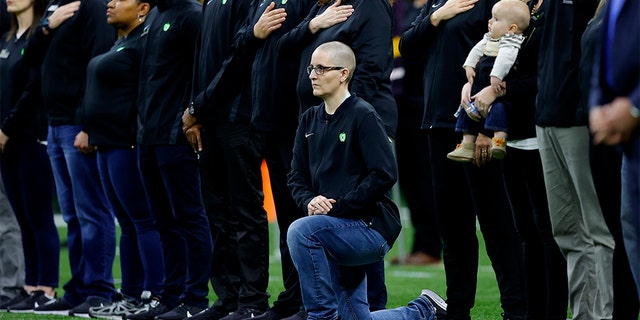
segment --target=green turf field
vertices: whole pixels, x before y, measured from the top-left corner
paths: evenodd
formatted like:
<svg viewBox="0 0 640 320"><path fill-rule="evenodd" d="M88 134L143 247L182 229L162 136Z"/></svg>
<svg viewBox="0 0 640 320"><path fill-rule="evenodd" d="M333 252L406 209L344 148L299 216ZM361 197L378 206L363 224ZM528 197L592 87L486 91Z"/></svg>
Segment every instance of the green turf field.
<svg viewBox="0 0 640 320"><path fill-rule="evenodd" d="M428 288L445 296L445 286L444 269L442 265L428 266L424 267L394 266L388 264L386 268L386 282L388 289L388 307L391 308L403 305L417 296L423 288ZM484 249L484 243L480 240L480 264L478 274L478 286L475 306L472 312L472 319L477 320L488 320L501 319L500 315L501 311L498 292L495 277ZM283 287L278 257L272 257L270 267L270 282L268 290L271 294L271 301L275 299ZM12 314L4 312L0 314L0 319L36 319L40 320L69 318L68 317L25 314ZM60 283L64 284L70 277L66 247L61 250L61 272ZM398 243L387 256L387 260L394 256L403 245ZM118 285L120 274L117 259L113 271ZM60 232L62 243L66 244L66 229L61 228ZM403 235L408 240L410 231L405 231ZM271 224L271 230L277 229L277 225ZM210 292L210 300L214 301L214 295ZM409 242L404 242L405 247L411 246ZM62 289L58 289L58 295L62 294Z"/></svg>

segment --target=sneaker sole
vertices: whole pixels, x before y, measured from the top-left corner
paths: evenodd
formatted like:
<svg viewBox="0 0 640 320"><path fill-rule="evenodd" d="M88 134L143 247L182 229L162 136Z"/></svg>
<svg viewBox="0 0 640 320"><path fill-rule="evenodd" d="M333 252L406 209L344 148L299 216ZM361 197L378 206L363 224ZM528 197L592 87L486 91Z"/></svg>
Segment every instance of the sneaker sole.
<svg viewBox="0 0 640 320"><path fill-rule="evenodd" d="M25 310L20 310L10 309L12 310L7 309L6 311L9 313L33 313L34 311L33 309Z"/></svg>
<svg viewBox="0 0 640 320"><path fill-rule="evenodd" d="M62 315L69 316L69 311L67 310L60 310L42 311L37 311L37 310L33 312L34 314L45 315Z"/></svg>
<svg viewBox="0 0 640 320"><path fill-rule="evenodd" d="M73 313L69 312L69 316L83 318L91 318L91 316L87 313Z"/></svg>
<svg viewBox="0 0 640 320"><path fill-rule="evenodd" d="M436 314L440 314L442 315L446 314L447 307L447 303L440 296L434 292L430 290L424 289L421 294L425 296L434 306L436 310Z"/></svg>

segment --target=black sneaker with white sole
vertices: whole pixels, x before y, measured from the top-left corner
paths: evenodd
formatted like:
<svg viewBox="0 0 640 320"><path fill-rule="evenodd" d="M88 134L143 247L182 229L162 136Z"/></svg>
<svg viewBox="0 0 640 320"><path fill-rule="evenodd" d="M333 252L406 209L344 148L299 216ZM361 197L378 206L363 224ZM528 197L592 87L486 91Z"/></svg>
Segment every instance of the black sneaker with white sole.
<svg viewBox="0 0 640 320"><path fill-rule="evenodd" d="M7 307L7 311L11 313L32 313L36 307L45 303L48 301L56 299L54 298L56 297L50 298L45 295L44 291L40 290L36 290L31 292L28 297L14 304Z"/></svg>
<svg viewBox="0 0 640 320"><path fill-rule="evenodd" d="M219 320L230 314L227 312L221 311L212 307L206 309L190 318L192 320Z"/></svg>
<svg viewBox="0 0 640 320"><path fill-rule="evenodd" d="M422 296L426 297L429 301L434 307L436 311L436 319L445 319L447 312L447 304L443 298L436 293L432 291L427 289L423 289L421 293Z"/></svg>
<svg viewBox="0 0 640 320"><path fill-rule="evenodd" d="M250 319L258 316L263 314L265 312L263 311L257 310L249 308L241 308L236 311L228 315L221 319L222 320L239 320Z"/></svg>
<svg viewBox="0 0 640 320"><path fill-rule="evenodd" d="M204 308L190 305L184 304L186 303L182 303L177 306L171 310L165 313L156 316L155 320L180 320L190 318L206 309Z"/></svg>
<svg viewBox="0 0 640 320"><path fill-rule="evenodd" d="M62 298L58 299L53 299L46 302L40 305L34 309L34 314L39 314L60 315L69 315L69 310L73 308L71 304Z"/></svg>

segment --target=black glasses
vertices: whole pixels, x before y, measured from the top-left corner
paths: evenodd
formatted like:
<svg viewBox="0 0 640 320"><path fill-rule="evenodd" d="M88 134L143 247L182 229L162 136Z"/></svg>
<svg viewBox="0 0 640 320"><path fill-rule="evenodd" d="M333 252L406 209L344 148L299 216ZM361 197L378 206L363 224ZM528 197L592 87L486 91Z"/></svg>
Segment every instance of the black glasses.
<svg viewBox="0 0 640 320"><path fill-rule="evenodd" d="M325 66L319 65L314 67L313 65L309 65L306 69L306 70L309 75L313 71L318 75L322 75L327 71L336 70L340 70L344 69L344 67L336 66Z"/></svg>

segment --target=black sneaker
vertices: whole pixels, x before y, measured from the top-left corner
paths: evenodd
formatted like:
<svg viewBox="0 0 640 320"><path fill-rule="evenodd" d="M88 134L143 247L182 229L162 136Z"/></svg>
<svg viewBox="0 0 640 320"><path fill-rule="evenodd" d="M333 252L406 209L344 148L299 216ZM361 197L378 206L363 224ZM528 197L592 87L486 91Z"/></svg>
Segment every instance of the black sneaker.
<svg viewBox="0 0 640 320"><path fill-rule="evenodd" d="M45 303L50 300L53 300L48 298L44 295L44 291L40 290L36 290L32 292L27 298L7 307L7 311L11 313L32 313L35 307Z"/></svg>
<svg viewBox="0 0 640 320"><path fill-rule="evenodd" d="M126 316L126 319L133 320L154 320L156 316L166 313L168 309L165 305L161 303L157 297L153 297L148 303L144 303L142 307Z"/></svg>
<svg viewBox="0 0 640 320"><path fill-rule="evenodd" d="M219 320L230 314L227 312L219 311L219 310L212 308L208 308L191 317L190 320Z"/></svg>
<svg viewBox="0 0 640 320"><path fill-rule="evenodd" d="M249 308L242 308L228 315L221 319L222 320L241 320L254 318L264 313L265 312Z"/></svg>
<svg viewBox="0 0 640 320"><path fill-rule="evenodd" d="M304 309L291 316L283 319L281 320L307 320L307 314L305 310Z"/></svg>
<svg viewBox="0 0 640 320"><path fill-rule="evenodd" d="M280 314L276 312L271 309L268 309L267 311L260 315L254 317L253 319L256 320L279 320L283 318L284 317Z"/></svg>
<svg viewBox="0 0 640 320"><path fill-rule="evenodd" d="M195 306L188 305L182 302L181 304L169 311L159 315L154 318L157 320L180 320L193 317L195 315L203 311L205 309Z"/></svg>
<svg viewBox="0 0 640 320"><path fill-rule="evenodd" d="M60 299L53 299L46 302L33 309L35 314L41 314L62 315L69 315L69 310L73 308L71 304L62 298Z"/></svg>
<svg viewBox="0 0 640 320"><path fill-rule="evenodd" d="M447 304L443 298L436 293L432 291L427 289L423 289L420 295L426 297L436 310L436 319L443 319L446 317L447 309Z"/></svg>
<svg viewBox="0 0 640 320"><path fill-rule="evenodd" d="M86 301L79 305L69 310L68 315L71 316L86 318L90 318L89 312L90 308L95 307L103 307L111 305L111 301L100 297L89 297Z"/></svg>
<svg viewBox="0 0 640 320"><path fill-rule="evenodd" d="M17 295L12 298L3 297L5 298L0 300L2 301L0 304L0 310L7 310L8 307L18 303L25 299L29 298L30 296L27 292L22 289L20 289Z"/></svg>

